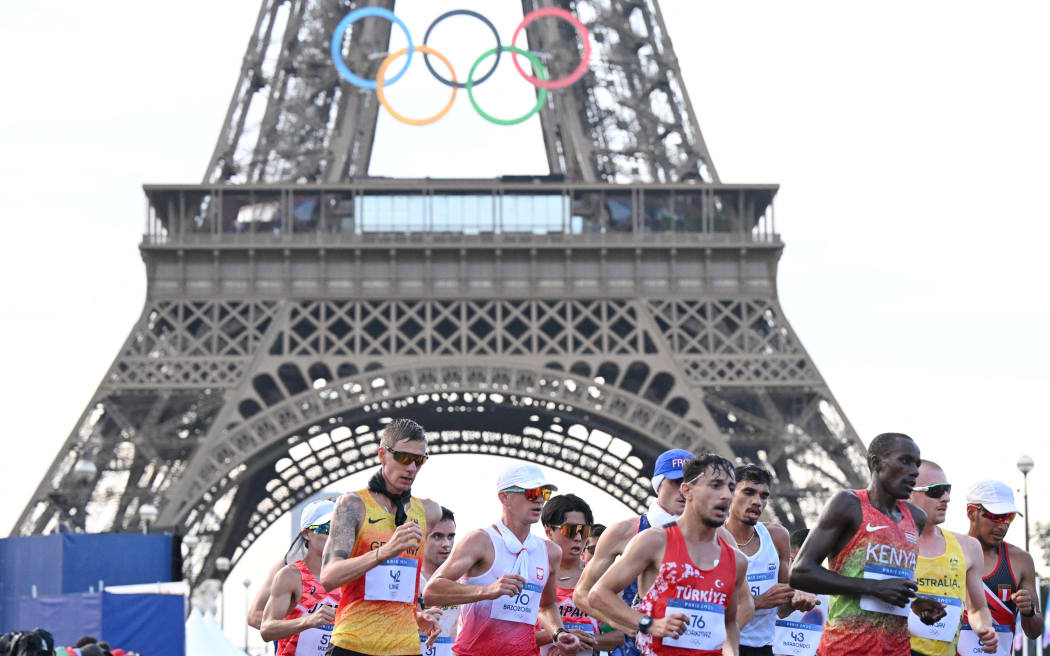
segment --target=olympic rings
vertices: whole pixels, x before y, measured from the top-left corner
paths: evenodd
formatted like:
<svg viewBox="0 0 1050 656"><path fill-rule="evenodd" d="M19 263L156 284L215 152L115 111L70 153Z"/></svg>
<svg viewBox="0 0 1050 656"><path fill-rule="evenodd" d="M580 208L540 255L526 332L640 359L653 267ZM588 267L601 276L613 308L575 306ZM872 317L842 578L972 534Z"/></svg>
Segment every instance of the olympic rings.
<svg viewBox="0 0 1050 656"><path fill-rule="evenodd" d="M470 101L476 112L483 118L494 124L507 126L521 123L529 118L541 109L546 100L548 91L544 88L540 88L536 104L524 115L515 119L499 119L492 116L483 111L473 96L473 88L475 84L472 79L475 70L484 59L494 54L499 54L495 48L485 52L475 61L468 74L466 87ZM528 58L539 75L541 80L546 80L547 76L546 70L539 58L532 53L513 46L501 46L501 48L514 54L520 54Z"/></svg>
<svg viewBox="0 0 1050 656"><path fill-rule="evenodd" d="M356 86L373 90L377 90L377 81L359 77L349 70L342 57L342 39L350 25L366 17L378 17L385 18L400 27L408 42L407 52L408 56L402 69L385 84L389 85L395 83L409 68L414 50L411 35L405 23L394 15L390 10L380 7L365 7L353 11L346 15L337 26L331 40L331 51L333 62L337 70L344 79Z"/></svg>
<svg viewBox="0 0 1050 656"><path fill-rule="evenodd" d="M479 13L471 10L460 9L446 12L434 20L426 31L423 44L427 45L431 33L435 26L444 19L459 15L464 15L476 18L489 27L496 39L497 54L496 59L491 69L482 77L474 82L475 86L485 81L495 72L500 60L502 46L498 31L491 21ZM424 61L428 69L436 79L446 85L456 88L465 88L467 84L447 80L440 76L431 65L428 55L424 53Z"/></svg>
<svg viewBox="0 0 1050 656"><path fill-rule="evenodd" d="M433 123L445 116L453 106L458 91L455 73L451 63L446 57L435 50L425 45L415 46L416 51L426 54L432 54L440 59L448 68L452 76L453 86L451 98L443 109L433 116L425 119L413 119L403 116L391 108L385 97L384 90L385 84L383 80L387 68L393 60L409 52L409 48L404 48L387 56L380 65L377 74L377 84L376 93L381 104L392 117L406 124L420 126Z"/></svg>
<svg viewBox="0 0 1050 656"><path fill-rule="evenodd" d="M583 53L579 65L567 76L559 80L544 81L525 73L517 58L516 53L512 54L512 59L517 70L524 78L535 86L544 89L559 89L571 85L580 79L586 71L591 53L591 45L588 30L579 19L567 11L556 7L545 7L533 11L526 15L515 31L511 41L514 46L520 33L529 23L541 17L552 16L568 21L577 31L584 45Z"/></svg>

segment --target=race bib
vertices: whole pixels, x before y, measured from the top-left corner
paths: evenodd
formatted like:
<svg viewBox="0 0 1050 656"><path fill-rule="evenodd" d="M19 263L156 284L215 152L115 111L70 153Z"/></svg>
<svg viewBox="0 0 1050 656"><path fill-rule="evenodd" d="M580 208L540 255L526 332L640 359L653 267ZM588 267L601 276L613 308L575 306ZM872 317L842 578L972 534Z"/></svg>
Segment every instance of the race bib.
<svg viewBox="0 0 1050 656"><path fill-rule="evenodd" d="M773 654L789 656L814 656L820 642L823 631L823 625L812 624L778 619L775 625L773 648Z"/></svg>
<svg viewBox="0 0 1050 656"><path fill-rule="evenodd" d="M897 578L913 580L915 573L911 570L876 564L866 564L862 578L873 580L881 580ZM890 604L872 596L862 595L860 599L860 609L878 613L895 615L905 617L910 616L910 602L903 608Z"/></svg>
<svg viewBox="0 0 1050 656"><path fill-rule="evenodd" d="M392 558L381 563L366 573L364 600L371 600L413 603L415 599L416 583L416 576L418 564L418 560L407 558Z"/></svg>
<svg viewBox="0 0 1050 656"><path fill-rule="evenodd" d="M453 638L445 636L438 637L434 644L428 648L426 645L427 637L420 634L421 652L422 656L453 656L452 648Z"/></svg>
<svg viewBox="0 0 1050 656"><path fill-rule="evenodd" d="M908 613L908 623L910 634L917 637L952 643L955 641L956 633L961 623L962 611L962 601L957 598L923 594L917 596L932 598L945 606L946 616L932 625L924 624L916 613Z"/></svg>
<svg viewBox="0 0 1050 656"><path fill-rule="evenodd" d="M334 625L330 624L308 629L300 633L296 648L296 656L323 656L328 648L331 638Z"/></svg>
<svg viewBox="0 0 1050 656"><path fill-rule="evenodd" d="M957 649L959 656L987 656L982 649L982 644L968 623L962 623ZM995 624L994 628L998 638L998 644L996 656L1012 656L1013 628L1007 625Z"/></svg>
<svg viewBox="0 0 1050 656"><path fill-rule="evenodd" d="M526 583L521 591L515 596L508 595L500 597L492 601L491 618L534 625L536 624L542 588L537 583Z"/></svg>
<svg viewBox="0 0 1050 656"><path fill-rule="evenodd" d="M769 571L756 573L747 575L747 579L751 595L756 598L769 590L777 581L777 571ZM770 609L756 609L754 614L767 614L776 611L775 607Z"/></svg>
<svg viewBox="0 0 1050 656"><path fill-rule="evenodd" d="M704 602L689 601L680 599L668 600L665 616L677 613L684 614L687 618L685 631L679 638L665 637L661 640L663 645L700 650L717 650L721 648L726 639L725 618L725 609L720 605Z"/></svg>

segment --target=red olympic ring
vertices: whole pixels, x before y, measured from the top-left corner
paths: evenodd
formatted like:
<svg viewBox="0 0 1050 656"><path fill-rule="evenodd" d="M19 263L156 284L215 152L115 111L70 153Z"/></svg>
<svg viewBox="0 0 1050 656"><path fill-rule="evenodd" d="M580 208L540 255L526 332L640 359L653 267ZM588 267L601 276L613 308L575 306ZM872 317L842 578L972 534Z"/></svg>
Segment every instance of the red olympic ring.
<svg viewBox="0 0 1050 656"><path fill-rule="evenodd" d="M569 75L563 78L545 81L526 73L519 62L517 53L512 53L512 60L519 73L528 81L536 87L547 89L559 89L564 88L574 83L582 77L586 71L591 53L591 45L589 35L589 31L576 16L565 10L555 7L545 7L533 11L524 16L523 20L516 29L512 38L512 45L516 45L517 39L520 33L528 24L541 17L550 16L556 17L566 21L573 25L583 42L584 48L580 63Z"/></svg>

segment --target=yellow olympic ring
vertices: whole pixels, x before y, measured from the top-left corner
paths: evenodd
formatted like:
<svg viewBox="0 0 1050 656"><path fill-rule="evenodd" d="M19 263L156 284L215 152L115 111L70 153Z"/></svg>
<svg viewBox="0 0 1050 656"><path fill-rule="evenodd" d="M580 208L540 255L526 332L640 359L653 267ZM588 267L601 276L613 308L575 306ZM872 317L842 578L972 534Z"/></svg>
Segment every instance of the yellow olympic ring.
<svg viewBox="0 0 1050 656"><path fill-rule="evenodd" d="M384 92L384 76L388 65L401 56L407 54L409 48L404 48L396 52L392 53L385 58L378 69L376 92L380 103L390 115L399 121L411 125L420 126L430 124L439 120L449 112L455 101L458 89L454 86L449 102L440 112L431 117L423 119L413 119L402 115L393 110L386 100ZM445 56L430 47L423 45L416 45L413 50L438 57L445 64L449 71L453 82L458 81L451 63Z"/></svg>

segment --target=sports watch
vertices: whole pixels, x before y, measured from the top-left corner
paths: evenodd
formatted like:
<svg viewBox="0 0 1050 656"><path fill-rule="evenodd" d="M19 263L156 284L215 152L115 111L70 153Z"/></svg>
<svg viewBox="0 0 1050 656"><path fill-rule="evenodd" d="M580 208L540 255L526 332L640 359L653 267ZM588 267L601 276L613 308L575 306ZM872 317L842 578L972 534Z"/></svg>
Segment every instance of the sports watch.
<svg viewBox="0 0 1050 656"><path fill-rule="evenodd" d="M652 617L648 615L643 615L640 619L638 625L638 631L643 634L648 634L654 621Z"/></svg>

